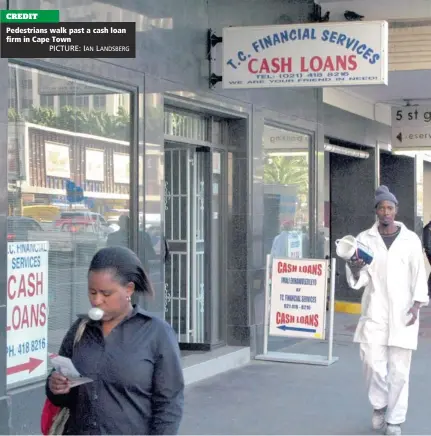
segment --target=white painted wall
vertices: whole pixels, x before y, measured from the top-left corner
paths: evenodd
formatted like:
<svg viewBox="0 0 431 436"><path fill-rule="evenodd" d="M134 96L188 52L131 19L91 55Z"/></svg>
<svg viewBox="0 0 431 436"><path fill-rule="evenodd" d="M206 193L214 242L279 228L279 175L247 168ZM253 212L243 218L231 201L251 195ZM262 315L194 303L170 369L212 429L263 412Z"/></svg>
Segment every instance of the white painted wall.
<svg viewBox="0 0 431 436"><path fill-rule="evenodd" d="M364 20L385 20L391 22L403 22L402 27L389 28L389 71L398 71L431 69L431 55L429 49L431 42L431 0L344 0L340 1L334 0L318 0L322 8L322 14L330 10L330 21L345 21L344 14L347 9L364 16ZM412 26L403 25L408 21L412 22ZM413 24L421 22L420 26L413 26Z"/></svg>
<svg viewBox="0 0 431 436"><path fill-rule="evenodd" d="M346 10L350 10L365 16L365 20L398 20L421 19L431 18L431 2L427 0L346 0L342 1L326 0L316 0L316 3L321 5L323 14L328 10L331 12L330 21L345 21L343 14Z"/></svg>
<svg viewBox="0 0 431 436"><path fill-rule="evenodd" d="M330 105L355 114L390 126L391 124L391 107L388 105L379 103L375 103L363 97L358 93L342 88L331 88L323 88L323 102Z"/></svg>

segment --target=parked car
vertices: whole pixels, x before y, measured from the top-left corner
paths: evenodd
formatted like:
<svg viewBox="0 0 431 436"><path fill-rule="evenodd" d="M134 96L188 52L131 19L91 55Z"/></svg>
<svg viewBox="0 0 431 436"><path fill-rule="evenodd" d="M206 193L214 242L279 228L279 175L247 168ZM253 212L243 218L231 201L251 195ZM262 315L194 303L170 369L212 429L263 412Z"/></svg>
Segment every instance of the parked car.
<svg viewBox="0 0 431 436"><path fill-rule="evenodd" d="M109 224L101 214L89 211L63 211L60 215L60 219L55 221L55 227L62 227L64 223L68 220L87 220L91 222L96 223L96 225L100 226L100 230L107 235L114 231L109 225Z"/></svg>
<svg viewBox="0 0 431 436"><path fill-rule="evenodd" d="M43 231L43 229L39 223L35 219L27 217L17 216L8 216L7 219L7 238L8 242L17 242L28 241L28 231Z"/></svg>
<svg viewBox="0 0 431 436"><path fill-rule="evenodd" d="M106 245L107 235L106 231L98 221L89 220L88 218L70 218L61 220L60 230L60 234L66 232L72 235L72 240L77 258L78 263L88 264L96 251Z"/></svg>

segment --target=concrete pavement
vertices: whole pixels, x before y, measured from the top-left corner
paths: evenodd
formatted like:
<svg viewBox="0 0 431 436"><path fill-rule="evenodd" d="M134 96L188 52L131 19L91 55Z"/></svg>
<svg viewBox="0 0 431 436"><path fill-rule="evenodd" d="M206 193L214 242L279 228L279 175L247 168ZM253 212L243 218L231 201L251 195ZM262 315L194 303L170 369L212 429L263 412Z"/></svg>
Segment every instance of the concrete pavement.
<svg viewBox="0 0 431 436"><path fill-rule="evenodd" d="M340 313L336 313L334 355L340 357L339 361L329 367L255 361L246 366L192 385L186 389L186 407L180 434L221 435L265 434L332 435L362 435L375 434L370 427L371 408L368 402L362 376L358 345L352 343L352 335L359 316ZM403 434L431 434L431 422L428 414L431 394L431 308L423 311L420 343L418 351L414 353L411 374L410 407L407 421L403 427ZM296 353L325 354L327 347L326 343L318 341L302 341L283 350Z"/></svg>

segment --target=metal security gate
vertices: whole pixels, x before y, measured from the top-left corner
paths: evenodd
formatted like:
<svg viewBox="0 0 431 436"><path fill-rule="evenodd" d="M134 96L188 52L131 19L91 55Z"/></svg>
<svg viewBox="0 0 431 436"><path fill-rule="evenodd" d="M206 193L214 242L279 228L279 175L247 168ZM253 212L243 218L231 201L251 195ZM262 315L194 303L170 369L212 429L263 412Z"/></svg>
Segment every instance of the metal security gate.
<svg viewBox="0 0 431 436"><path fill-rule="evenodd" d="M170 248L171 260L165 267L165 313L166 321L170 323L176 332L180 343L203 343L205 339L205 266L206 244L205 237L206 233L205 224L205 197L206 161L208 154L198 148L165 143L165 235Z"/></svg>

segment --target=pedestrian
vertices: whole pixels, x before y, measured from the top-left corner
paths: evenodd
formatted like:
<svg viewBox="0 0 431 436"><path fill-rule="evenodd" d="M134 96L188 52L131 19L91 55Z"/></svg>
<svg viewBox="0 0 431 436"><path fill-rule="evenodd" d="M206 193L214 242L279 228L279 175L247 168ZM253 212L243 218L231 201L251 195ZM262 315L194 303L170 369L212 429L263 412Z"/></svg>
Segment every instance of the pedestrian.
<svg viewBox="0 0 431 436"><path fill-rule="evenodd" d="M427 279L421 241L419 237L400 222L395 221L399 202L384 184L376 190L375 203L377 221L373 227L359 234L357 240L371 249L374 257L371 265L365 265L363 261L349 261L346 266L347 278L350 287L357 290L365 287L362 299L362 313L353 340L360 344L360 355L364 367L369 399L373 408L372 425L375 430L386 430L386 435L401 435L401 424L405 422L408 407L409 379L412 351L417 349L419 325L419 312L421 307L428 304Z"/></svg>
<svg viewBox="0 0 431 436"><path fill-rule="evenodd" d="M122 246L129 247L130 227L130 218L126 215L121 215L119 218L119 229L116 231L109 234L107 240L107 246ZM157 259L157 257L149 234L144 230L138 230L137 234L139 241L140 249L143 254L141 258L144 269L147 274L150 274L150 268L151 262Z"/></svg>
<svg viewBox="0 0 431 436"><path fill-rule="evenodd" d="M55 371L49 375L46 386L46 397L56 406L69 408L69 415L63 434L80 435L84 434L131 435L170 435L177 434L183 411L184 391L184 382L177 339L171 327L165 322L131 303L132 293L152 294L152 287L139 259L132 251L125 247L115 246L101 249L93 258L88 271L88 292L91 306L103 310L103 318L99 321L94 321L83 315L73 324L63 340L59 354L70 358L80 374L94 381L71 388L68 379ZM74 338L82 319L87 321L84 332L77 344L73 347Z"/></svg>
<svg viewBox="0 0 431 436"><path fill-rule="evenodd" d="M430 265L431 265L431 220L423 229L423 238L422 240L425 253L425 254ZM428 283L428 295L431 296L431 272L429 275L427 285Z"/></svg>

